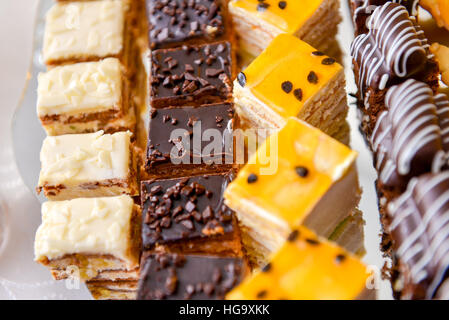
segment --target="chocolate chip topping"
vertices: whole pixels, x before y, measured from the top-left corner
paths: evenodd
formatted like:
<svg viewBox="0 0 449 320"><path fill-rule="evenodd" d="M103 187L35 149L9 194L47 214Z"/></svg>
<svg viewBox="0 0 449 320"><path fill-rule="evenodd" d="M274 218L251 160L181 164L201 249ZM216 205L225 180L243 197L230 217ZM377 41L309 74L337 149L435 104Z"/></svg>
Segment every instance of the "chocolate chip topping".
<svg viewBox="0 0 449 320"><path fill-rule="evenodd" d="M225 205L222 195L231 178L228 174L221 175L197 176L196 177L142 182L142 190L143 224L142 231L143 247L150 250L157 243L162 244L222 235L233 232L234 228L233 211ZM206 196L206 191L212 192L211 196ZM151 190L160 190L156 194Z"/></svg>
<svg viewBox="0 0 449 320"><path fill-rule="evenodd" d="M309 244L313 246L316 246L320 244L320 242L319 241L315 239L308 238L304 240Z"/></svg>
<svg viewBox="0 0 449 320"><path fill-rule="evenodd" d="M297 230L293 230L289 235L287 238L287 241L292 242L293 242L297 239L299 235L299 231Z"/></svg>
<svg viewBox="0 0 449 320"><path fill-rule="evenodd" d="M302 101L303 97L303 94L302 89L298 88L299 89L295 89L293 93L296 98L300 101Z"/></svg>
<svg viewBox="0 0 449 320"><path fill-rule="evenodd" d="M232 63L231 58L231 48L229 42L218 42L216 43L198 46L184 46L172 49L161 49L152 51L151 56L151 68L150 93L151 103L153 108L162 108L195 103L202 104L226 100L232 93L231 68Z"/></svg>
<svg viewBox="0 0 449 320"><path fill-rule="evenodd" d="M148 172L162 164L166 164L175 159L180 160L186 160L190 158L190 162L193 166L196 163L203 164L207 161L222 161L232 159L232 146L226 143L226 139L232 137L233 121L233 109L231 103L208 105L200 107L183 107L164 109L159 109L156 115L150 119L149 128L149 136L146 161L145 166ZM197 122L201 127L202 132L208 129L218 129L223 137L222 144L221 153L207 154L202 150L211 142L206 140L201 142L198 146L193 143L193 128ZM176 139L171 139L172 131L175 130L185 130L190 136L181 136ZM173 152L174 148L178 150L177 154ZM185 147L191 147L187 151ZM195 159L199 161L194 162Z"/></svg>
<svg viewBox="0 0 449 320"><path fill-rule="evenodd" d="M137 300L172 299L223 299L227 293L241 282L245 274L245 264L242 258L229 258L213 257L194 255L186 255L162 253L152 254L144 254L142 261L142 268L137 295Z"/></svg>
<svg viewBox="0 0 449 320"><path fill-rule="evenodd" d="M270 271L272 266L271 267L271 263L269 263L265 265L261 270L262 272L266 272L265 273Z"/></svg>
<svg viewBox="0 0 449 320"><path fill-rule="evenodd" d="M307 79L309 83L316 84L318 83L318 77L314 71L310 71L310 73L308 75Z"/></svg>
<svg viewBox="0 0 449 320"><path fill-rule="evenodd" d="M286 81L281 84L281 86L282 90L287 93L290 93L291 92L293 88L293 84L289 81Z"/></svg>
<svg viewBox="0 0 449 320"><path fill-rule="evenodd" d="M248 176L247 181L249 184L254 183L258 180L258 176L255 174L252 173Z"/></svg>
<svg viewBox="0 0 449 320"><path fill-rule="evenodd" d="M298 176L302 177L303 178L307 177L307 176L309 172L307 168L302 166L299 166L295 168L295 170Z"/></svg>
<svg viewBox="0 0 449 320"><path fill-rule="evenodd" d="M280 9L285 9L287 5L287 2L285 1L279 1L278 5Z"/></svg>
<svg viewBox="0 0 449 320"><path fill-rule="evenodd" d="M335 262L338 264L342 263L346 258L346 255L344 254L338 254L335 259Z"/></svg>
<svg viewBox="0 0 449 320"><path fill-rule="evenodd" d="M331 65L335 63L336 61L335 59L328 57L329 58L324 58L321 63L324 65Z"/></svg>
<svg viewBox="0 0 449 320"><path fill-rule="evenodd" d="M240 72L237 77L238 83L239 83L241 87L245 87L246 83L246 75L242 72Z"/></svg>
<svg viewBox="0 0 449 320"><path fill-rule="evenodd" d="M219 0L147 0L147 12L149 23L149 41L152 49L174 46L193 39L200 39L209 41L224 34L225 30L225 25L221 7Z"/></svg>
<svg viewBox="0 0 449 320"><path fill-rule="evenodd" d="M257 6L257 10L261 12L265 11L270 5L267 3L263 2L259 2Z"/></svg>

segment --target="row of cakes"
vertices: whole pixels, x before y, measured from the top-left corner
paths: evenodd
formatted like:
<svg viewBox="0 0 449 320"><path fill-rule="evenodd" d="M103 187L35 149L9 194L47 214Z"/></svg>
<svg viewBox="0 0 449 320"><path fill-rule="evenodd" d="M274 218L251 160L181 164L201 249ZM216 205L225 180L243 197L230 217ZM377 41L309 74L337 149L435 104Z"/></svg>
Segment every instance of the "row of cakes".
<svg viewBox="0 0 449 320"><path fill-rule="evenodd" d="M148 122L148 140L141 167L142 251L140 278L136 298L142 300L165 299L222 299L251 272L242 243L240 229L234 213L224 202L223 193L234 175L232 136L237 122L232 101L233 79L236 73L235 38L225 2L206 0L193 1L173 0L146 1L146 38L148 49L148 80L149 111L146 115ZM217 140L216 148L207 149L212 138Z"/></svg>
<svg viewBox="0 0 449 320"><path fill-rule="evenodd" d="M209 268L218 268L216 272L229 278L229 274L219 269L217 256L244 256L243 261L258 270L252 276L246 272L232 278L233 284L244 281L225 296L232 299L367 298L373 293L365 289L369 273L355 256L324 239L330 237L358 253L363 252L359 230L363 223L355 209L360 197L354 162L356 154L345 146L293 116L297 116L347 143L348 133L345 120L347 110L342 67L333 59L297 38L295 33L285 30L273 35L244 72L239 73L232 86L236 66L234 56L235 44L229 31L224 30L211 34L206 22L205 32L194 36L183 31L184 19L173 19L174 14L192 16L188 2L180 1L146 1L149 27L148 42L151 49L149 74L150 110L148 146L143 170L149 181L142 181L143 239L143 254L138 292L138 299L218 298L230 289L215 281ZM179 128L195 133L195 123L201 123L201 131L218 128L223 137L242 128L263 129L273 133L259 148L234 178L232 173L227 176L209 174L241 167L234 157L230 164L224 161L229 154L225 138L216 156L227 164L208 164L201 162L186 165L174 164L170 152L175 144L177 154L184 154L184 146L169 141L172 129ZM294 24L300 13L296 2L244 1L231 1L228 8L233 20L237 37L242 44L244 36L259 40L253 28L240 30L236 25L239 16L233 13L238 6L252 18L254 25L267 29L274 11L278 18ZM204 217L216 213L217 203L224 205L231 217L234 210L238 219L216 215L221 224L206 222ZM314 3L315 8L294 27L298 31L322 4L330 11L329 2ZM188 151L191 160L207 156L201 145ZM270 165L262 161L269 153L280 165L269 173ZM234 114L226 115L234 106L237 116L232 132L226 124ZM204 189L219 195L214 202L206 201ZM214 41L228 39L231 44L231 54L228 46L215 42L203 44L215 36ZM238 55L248 62L248 56L243 46L238 46ZM346 284L350 272L354 277L351 287ZM200 274L192 274L196 264ZM202 258L209 261L199 266ZM279 150L271 148L279 142ZM218 103L224 99L226 107ZM211 66L216 59L220 64ZM228 16L223 9L225 22ZM209 1L211 7L217 2ZM338 18L338 12L331 11Z"/></svg>
<svg viewBox="0 0 449 320"><path fill-rule="evenodd" d="M351 1L356 33L351 49L353 67L358 88L358 109L361 116L361 128L374 155L374 165L378 173L376 187L379 198L379 207L384 230L382 248L392 259L392 264L388 269L396 299L448 299L448 288L446 271L449 266L449 234L446 229L449 213L447 158L449 125L449 101L446 95L439 92L439 56L432 53L432 48L418 21L418 1L400 1ZM435 7L445 1L434 1ZM431 1L423 1L423 5L428 6ZM441 11L441 18L449 13Z"/></svg>
<svg viewBox="0 0 449 320"><path fill-rule="evenodd" d="M132 1L112 0L108 1L56 2L47 13L42 56L48 70L38 75L37 114L48 136L44 139L40 155L41 169L37 190L42 193L50 200L42 204L42 222L36 233L35 242L35 260L48 267L55 279L78 278L97 288L117 288L117 294L126 299L135 294L135 287L138 277L141 241L140 236L141 213L133 198L139 196L136 144L138 102L136 88L138 52L135 39L138 33L138 21L139 3Z"/></svg>
<svg viewBox="0 0 449 320"><path fill-rule="evenodd" d="M365 297L366 269L355 256L315 235L309 228L321 235L339 241L355 252L361 252L360 238L354 237L362 223L355 212L359 191L354 165L355 153L318 130L290 116L295 115L325 130L339 120L346 111L342 103L336 110L326 110L330 96L344 92L341 68L333 59L292 36L280 36L234 82L242 88L241 99L252 98L254 109L269 108L279 114L274 133L258 150L232 183L235 162L174 164L170 156L173 148L192 159L204 157L203 148L187 150L170 140L170 130L182 128L192 133L198 122L202 124L201 131L216 129L223 135L231 134L235 118L232 100L232 80L235 74L234 41L226 6L219 1L147 1L148 40L150 49L149 88L150 105L147 150L135 170L131 133L122 132L110 135L103 132L50 136L45 140L41 154L42 168L39 187L51 201L42 205L43 222L36 235L36 260L50 267L55 278L62 279L77 270L96 299L138 299L223 298L227 293L229 298L346 298ZM99 14L102 7L130 5L130 11L142 2L112 1L66 2L56 4L47 17L46 39L53 20L61 15L71 39L87 33L86 28L100 34L94 27L117 15ZM277 141L282 141L275 155L280 165L274 174L264 175L262 158ZM89 92L65 104L62 110L96 103ZM141 176L141 209L125 194L136 195L136 174ZM271 86L289 71L288 66L302 71L298 78L282 79L277 90ZM89 77L76 74L76 68L68 78L83 79L70 82L67 87L78 89ZM263 269L250 277L246 250ZM264 64L273 65L273 72L253 80ZM261 20L272 7L267 0L254 18ZM225 160L230 153L224 148L211 158ZM289 2L282 1L277 5L282 11L289 7ZM106 128L86 129L72 126L82 133ZM288 59L280 58L282 50L292 53ZM53 71L58 70L51 59L45 59ZM54 79L44 82L44 87L52 88ZM127 72L132 88L139 86ZM283 104L295 108L282 113ZM57 78L67 78L67 71L62 71ZM57 41L71 47L74 41ZM278 102L275 98L281 92L286 95ZM304 70L304 58L312 70ZM85 66L77 63L60 67ZM102 69L94 79L105 75ZM39 101L46 94L39 90ZM239 105L242 111L247 104L243 102ZM57 91L67 88L62 83ZM237 210L238 223L232 209ZM287 43L296 44L291 50ZM228 294L242 280L241 285ZM350 276L352 285L346 284Z"/></svg>

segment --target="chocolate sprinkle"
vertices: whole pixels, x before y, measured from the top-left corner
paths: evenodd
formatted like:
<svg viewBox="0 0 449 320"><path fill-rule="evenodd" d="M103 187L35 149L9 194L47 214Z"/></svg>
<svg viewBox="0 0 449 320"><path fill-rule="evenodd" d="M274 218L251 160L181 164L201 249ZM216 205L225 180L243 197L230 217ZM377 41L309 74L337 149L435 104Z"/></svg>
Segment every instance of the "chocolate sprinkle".
<svg viewBox="0 0 449 320"><path fill-rule="evenodd" d="M338 254L335 259L336 263L339 264L345 260L346 259L346 255L342 254Z"/></svg>
<svg viewBox="0 0 449 320"><path fill-rule="evenodd" d="M279 8L283 10L284 9L285 9L287 5L286 1L280 1L278 4Z"/></svg>
<svg viewBox="0 0 449 320"><path fill-rule="evenodd" d="M316 84L318 83L318 77L314 71L311 71L308 75L307 79L309 83Z"/></svg>
<svg viewBox="0 0 449 320"><path fill-rule="evenodd" d="M297 230L293 230L289 235L287 238L287 241L292 242L293 242L297 239L299 235L299 231Z"/></svg>
<svg viewBox="0 0 449 320"><path fill-rule="evenodd" d="M254 183L258 180L258 176L257 175L252 173L252 174L249 175L247 179L247 181L249 184Z"/></svg>
<svg viewBox="0 0 449 320"><path fill-rule="evenodd" d="M271 263L269 263L265 265L261 270L263 272L268 272L270 271L272 266L271 267Z"/></svg>
<svg viewBox="0 0 449 320"><path fill-rule="evenodd" d="M284 92L289 93L292 91L293 87L292 83L290 81L286 81L282 83L281 87Z"/></svg>
<svg viewBox="0 0 449 320"><path fill-rule="evenodd" d="M263 290L257 293L257 298L260 299L266 296L267 295L267 291L265 290Z"/></svg>
<svg viewBox="0 0 449 320"><path fill-rule="evenodd" d="M319 56L324 56L325 54L323 52L319 51L316 51L312 52L312 55Z"/></svg>
<svg viewBox="0 0 449 320"><path fill-rule="evenodd" d="M302 166L299 166L295 168L295 170L298 176L303 177L301 178L305 178L308 174L309 173L308 169Z"/></svg>
<svg viewBox="0 0 449 320"><path fill-rule="evenodd" d="M318 240L307 238L306 241L308 243L311 245L316 246L320 244L320 242Z"/></svg>
<svg viewBox="0 0 449 320"><path fill-rule="evenodd" d="M334 59L329 57L324 59L323 59L321 63L324 65L331 65L335 63L337 61Z"/></svg>
<svg viewBox="0 0 449 320"><path fill-rule="evenodd" d="M303 94L302 89L298 88L299 89L295 89L294 92L293 91L295 97L300 101L302 101L303 97Z"/></svg>
<svg viewBox="0 0 449 320"><path fill-rule="evenodd" d="M264 2L260 2L257 6L257 10L261 12L266 11L266 9L270 6L269 4Z"/></svg>
<svg viewBox="0 0 449 320"><path fill-rule="evenodd" d="M239 83L241 87L245 87L246 83L246 75L242 72L240 72L237 77L238 83Z"/></svg>

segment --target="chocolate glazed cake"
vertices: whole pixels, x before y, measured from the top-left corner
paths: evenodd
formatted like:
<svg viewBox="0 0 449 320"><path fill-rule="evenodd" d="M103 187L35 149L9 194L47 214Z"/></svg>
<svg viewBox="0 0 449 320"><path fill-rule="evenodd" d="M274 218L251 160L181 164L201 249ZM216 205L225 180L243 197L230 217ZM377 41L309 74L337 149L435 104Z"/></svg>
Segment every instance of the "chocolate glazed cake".
<svg viewBox="0 0 449 320"><path fill-rule="evenodd" d="M351 46L351 54L353 58L353 68L359 91L358 96L360 110L363 116L362 123L362 130L369 138L379 115L385 109L384 100L386 92L390 86L400 83L409 78L417 79L426 83L436 92L438 85L438 65L429 50L429 45L424 33L416 23L414 17L410 17L405 7L396 3L389 2L384 5L377 7L369 18L367 24L369 28L368 33L357 36Z"/></svg>
<svg viewBox="0 0 449 320"><path fill-rule="evenodd" d="M410 244L408 238L404 241L404 236L414 237L418 240L418 234L423 226L415 221L408 220L399 226L399 222L410 214L404 208L392 210L392 201L406 195L407 186L413 189L411 179L427 173L439 171L447 165L448 137L448 120L449 102L443 94L434 95L430 87L424 83L410 79L399 85L391 87L386 94L385 104L386 110L380 113L370 141L371 146L375 155L374 163L379 175L376 185L379 199L379 207L384 228L383 241L383 251L393 259L392 269L388 270L392 279L394 293L397 298L427 298L431 297L429 293L423 293L422 284L414 278L410 279L410 270L414 264L407 260L414 257L414 250L404 254L404 247ZM426 214L430 211L424 210L422 214Z"/></svg>
<svg viewBox="0 0 449 320"><path fill-rule="evenodd" d="M412 17L417 15L417 13L419 0L394 0L390 1L386 0L349 0L349 5L351 12L353 16L353 22L356 36L369 31L366 23L368 18L376 7L384 4L388 2L398 3L404 6Z"/></svg>
<svg viewBox="0 0 449 320"><path fill-rule="evenodd" d="M391 218L390 228L395 241L396 255L400 258L401 286L402 293L401 298L410 299L449 299L449 283L448 279L449 255L449 224L448 220L449 210L449 172L445 171L440 173L426 174L412 180L409 184L406 192L397 199L390 203L388 207L388 212Z"/></svg>

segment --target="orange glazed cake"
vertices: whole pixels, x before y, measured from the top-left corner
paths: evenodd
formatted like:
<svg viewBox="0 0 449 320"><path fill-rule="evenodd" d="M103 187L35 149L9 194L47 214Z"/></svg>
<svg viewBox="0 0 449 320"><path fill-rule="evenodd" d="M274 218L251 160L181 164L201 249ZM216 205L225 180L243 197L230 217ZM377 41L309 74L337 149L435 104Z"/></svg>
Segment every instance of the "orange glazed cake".
<svg viewBox="0 0 449 320"><path fill-rule="evenodd" d="M273 255L270 262L263 268L248 278L227 295L227 299L248 300L260 299L277 300L338 300L369 299L374 298L375 292L367 288L371 276L364 264L357 258L343 249L317 236L311 231L304 227L299 227L290 234L287 241L278 252Z"/></svg>
<svg viewBox="0 0 449 320"><path fill-rule="evenodd" d="M348 109L346 100L345 81L343 67L332 58L326 56L306 43L291 35L281 34L242 72L238 76L234 83L234 101L236 110L245 126L253 128L278 129L284 126L288 118L292 116L299 118L322 130L326 133L346 143L349 139L349 133L346 129L346 117Z"/></svg>
<svg viewBox="0 0 449 320"><path fill-rule="evenodd" d="M231 13L236 32L239 39L239 49L242 56L248 56L256 57L265 49L276 36L283 33L289 34L297 37L307 42L320 50L326 51L335 45L335 37L338 29L338 25L341 19L339 11L339 0L310 0L306 1L292 0L278 1L280 0L232 0L229 4L229 12Z"/></svg>
<svg viewBox="0 0 449 320"><path fill-rule="evenodd" d="M296 118L290 118L285 127L268 138L240 171L236 179L229 185L224 194L226 204L236 212L242 226L243 240L247 247L250 255L256 256L256 260L263 261L271 253L279 249L292 230L302 223L327 239L341 223L351 215L358 203L360 194L355 164L357 153L313 127Z"/></svg>

